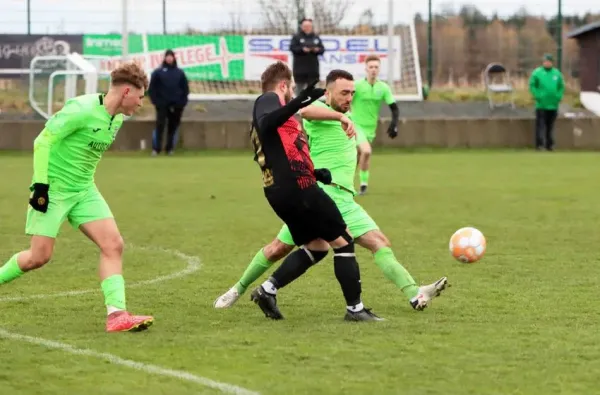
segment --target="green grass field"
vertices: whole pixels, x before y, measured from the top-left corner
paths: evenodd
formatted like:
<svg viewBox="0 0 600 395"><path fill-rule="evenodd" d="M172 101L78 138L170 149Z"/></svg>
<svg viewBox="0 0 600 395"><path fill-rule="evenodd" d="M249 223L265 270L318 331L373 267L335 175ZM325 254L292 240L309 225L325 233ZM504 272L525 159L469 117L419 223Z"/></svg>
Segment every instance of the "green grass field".
<svg viewBox="0 0 600 395"><path fill-rule="evenodd" d="M259 171L249 153L206 153L154 158L133 154L108 154L99 168L96 181L115 214L127 244L125 262L129 310L155 316L155 325L144 333L104 334L105 310L97 276L97 249L66 223L57 242L54 259L45 267L0 288L0 393L13 395L56 394L148 395L233 394L471 394L580 394L596 392L600 367L597 294L600 275L598 240L600 157L592 153L535 153L523 151L493 151L419 152L388 151L375 153L370 195L358 198L392 241L398 257L419 281L430 282L446 274L453 286L425 312L414 312L394 285L384 278L367 252L359 250L364 302L388 321L380 323L344 323L344 302L333 272L331 255L278 295L285 321L268 321L246 295L231 310L217 311L211 306L216 297L235 283L256 250L275 236L281 226L262 195ZM1 180L0 197L0 258L3 262L29 242L23 234L32 158L24 154L0 155ZM477 226L487 237L488 251L483 261L469 266L451 260L448 250L449 236L461 226ZM168 279L135 286L136 282L163 277ZM55 295L83 289L82 294Z"/></svg>

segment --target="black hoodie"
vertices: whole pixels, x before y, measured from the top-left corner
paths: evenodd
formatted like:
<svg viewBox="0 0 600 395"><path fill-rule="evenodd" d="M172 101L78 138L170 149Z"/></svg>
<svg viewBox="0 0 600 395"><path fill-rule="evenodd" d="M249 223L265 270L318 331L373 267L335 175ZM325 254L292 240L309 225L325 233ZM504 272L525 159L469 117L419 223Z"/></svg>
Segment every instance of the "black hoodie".
<svg viewBox="0 0 600 395"><path fill-rule="evenodd" d="M171 65L167 64L165 60L160 67L153 71L150 82L149 91L149 95L152 102L156 107L163 107L172 106L183 107L188 104L189 86L185 73L177 66L177 62L173 51L169 49L165 52L165 56L172 55L175 60Z"/></svg>

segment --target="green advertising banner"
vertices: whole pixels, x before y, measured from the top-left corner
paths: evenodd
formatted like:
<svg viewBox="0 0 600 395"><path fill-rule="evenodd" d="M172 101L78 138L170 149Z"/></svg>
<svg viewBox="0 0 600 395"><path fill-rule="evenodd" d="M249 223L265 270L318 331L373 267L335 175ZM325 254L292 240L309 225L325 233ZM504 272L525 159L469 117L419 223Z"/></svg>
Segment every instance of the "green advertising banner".
<svg viewBox="0 0 600 395"><path fill-rule="evenodd" d="M145 69L150 71L160 67L166 49L172 49L175 53L179 67L185 71L188 78L193 81L235 81L244 79L244 36L152 35L129 35L128 40L128 50L129 60L135 60L142 64ZM109 72L121 62L122 48L121 34L106 34L104 35L84 35L83 42L83 54L87 57L98 58L93 61L102 72Z"/></svg>

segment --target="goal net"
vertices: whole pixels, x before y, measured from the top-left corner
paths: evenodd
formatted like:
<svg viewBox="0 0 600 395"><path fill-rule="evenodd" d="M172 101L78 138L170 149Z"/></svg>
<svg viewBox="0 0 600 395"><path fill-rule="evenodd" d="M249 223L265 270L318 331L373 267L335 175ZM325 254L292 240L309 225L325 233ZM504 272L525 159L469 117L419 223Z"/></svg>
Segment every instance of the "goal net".
<svg viewBox="0 0 600 395"><path fill-rule="evenodd" d="M320 58L320 74L322 81L330 70L340 68L351 72L357 79L365 76L364 60L368 55L377 54L382 60L380 79L390 83L397 100L422 101L422 83L414 21L415 16L409 0L386 0L372 4L359 0L197 0L195 2L173 3L174 9L170 10L167 2L167 19L176 12L190 14L188 29L182 34L150 34L141 32L127 35L128 57L143 64L148 73L160 66L166 49L171 49L175 52L178 64L186 73L190 84L190 100L252 100L260 93L260 74L272 62L285 61L291 68L293 56L289 50L290 39L298 29L298 22L304 15L311 18L326 50ZM84 55L93 61L102 75L107 75L122 59L122 36L117 34L84 35ZM130 12L130 18L141 18L143 14ZM146 0L146 6L155 5L156 0ZM130 8L135 6L140 0L130 1ZM138 25L132 21L130 32ZM159 12L156 7L152 7L154 13ZM175 30L167 25L168 32Z"/></svg>

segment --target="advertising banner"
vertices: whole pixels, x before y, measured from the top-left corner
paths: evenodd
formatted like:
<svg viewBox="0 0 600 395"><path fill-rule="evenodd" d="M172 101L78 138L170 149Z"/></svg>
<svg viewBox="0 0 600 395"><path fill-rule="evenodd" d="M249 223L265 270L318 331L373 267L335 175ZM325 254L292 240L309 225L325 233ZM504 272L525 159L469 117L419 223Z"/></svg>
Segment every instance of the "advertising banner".
<svg viewBox="0 0 600 395"><path fill-rule="evenodd" d="M332 69L343 69L353 74L355 78L363 78L365 74L364 60L368 55L375 54L382 58L380 79L387 79L388 63L387 59L389 42L388 36L345 36L323 35L321 39L325 48L325 52L320 58L320 76L322 80ZM292 54L289 50L291 36L271 35L244 36L245 46L245 80L260 80L260 75L269 64L279 60L283 61L292 66ZM393 41L394 57L394 64L396 68L394 79L399 79L401 60L399 54L402 54L400 37L395 36Z"/></svg>
<svg viewBox="0 0 600 395"><path fill-rule="evenodd" d="M175 53L178 64L186 73L189 80L194 81L235 81L244 79L244 36L158 35L129 35L128 40L128 50L129 60L135 60L141 63L146 70L150 71L160 66L163 60L166 49L172 49ZM83 40L83 52L87 59L97 57L93 61L102 72L109 72L121 62L122 46L121 35L114 35L84 35Z"/></svg>
<svg viewBox="0 0 600 395"><path fill-rule="evenodd" d="M17 77L22 75L21 71L29 69L30 62L35 56L54 55L63 55L74 52L82 54L82 35L37 35L15 34L0 34L0 69L3 70L1 77L6 78ZM15 70L14 74L10 74L10 70Z"/></svg>

